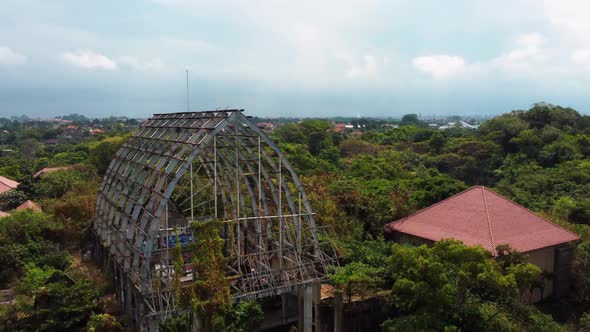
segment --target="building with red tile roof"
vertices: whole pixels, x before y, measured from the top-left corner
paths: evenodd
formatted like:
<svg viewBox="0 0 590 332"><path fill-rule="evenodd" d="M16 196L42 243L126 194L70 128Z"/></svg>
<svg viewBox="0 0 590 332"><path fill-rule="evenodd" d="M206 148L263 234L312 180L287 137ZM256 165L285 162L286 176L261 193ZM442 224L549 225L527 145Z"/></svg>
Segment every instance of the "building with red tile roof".
<svg viewBox="0 0 590 332"><path fill-rule="evenodd" d="M103 130L99 128L94 128L89 131L90 136L91 135L96 135L104 133L104 130Z"/></svg>
<svg viewBox="0 0 590 332"><path fill-rule="evenodd" d="M260 122L256 124L258 128L262 129L264 131L272 131L274 129L274 125L270 122Z"/></svg>
<svg viewBox="0 0 590 332"><path fill-rule="evenodd" d="M2 211L0 211L0 218L2 218L10 216L10 213Z"/></svg>
<svg viewBox="0 0 590 332"><path fill-rule="evenodd" d="M343 132L346 128L346 124L344 123L336 123L334 126L334 127L333 131L338 132Z"/></svg>
<svg viewBox="0 0 590 332"><path fill-rule="evenodd" d="M561 279L569 279L569 270L571 266L572 247L567 244L580 239L577 235L535 214L527 209L483 186L476 186L471 188L402 219L389 223L386 227L386 232L399 242L420 244L430 243L444 239L457 239L468 245L480 245L496 256L496 246L508 244L513 248L528 255L528 261L551 273L558 271L562 273ZM558 286L552 283L547 285L543 297L552 293L546 291ZM569 283L559 289L561 294L566 293ZM530 301L540 300L539 294ZM556 277L555 282L560 278Z"/></svg>
<svg viewBox="0 0 590 332"><path fill-rule="evenodd" d="M70 169L73 167L71 166L59 166L57 167L47 167L40 170L34 174L34 178L40 177L41 175L52 172L60 170L65 170Z"/></svg>
<svg viewBox="0 0 590 332"><path fill-rule="evenodd" d="M17 188L17 187L19 184L19 183L15 181L2 176L0 176L0 193L1 193Z"/></svg>
<svg viewBox="0 0 590 332"><path fill-rule="evenodd" d="M481 245L494 254L496 245L508 244L513 248L521 252L525 252L578 240L578 236L538 216L532 212L508 199L484 187L476 186L460 193L400 220L391 223L386 226L392 231L403 233L433 241L449 238L460 240L468 245Z"/></svg>
<svg viewBox="0 0 590 332"><path fill-rule="evenodd" d="M40 212L42 211L41 207L36 203L30 200L28 200L26 201L14 209L16 210L31 209L35 211Z"/></svg>

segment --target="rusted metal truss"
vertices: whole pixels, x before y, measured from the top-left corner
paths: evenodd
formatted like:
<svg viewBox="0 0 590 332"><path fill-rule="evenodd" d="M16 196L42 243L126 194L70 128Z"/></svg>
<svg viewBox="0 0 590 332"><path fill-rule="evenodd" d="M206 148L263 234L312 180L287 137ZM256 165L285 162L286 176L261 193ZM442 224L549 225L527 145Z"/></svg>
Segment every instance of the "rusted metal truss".
<svg viewBox="0 0 590 332"><path fill-rule="evenodd" d="M102 259L112 265L119 284L118 288L126 308L140 325L146 318L161 320L187 309L176 306L171 285L174 268L169 251L179 237L183 246L199 235L190 233L190 223L214 219L222 221L224 226L220 233L225 240L224 253L228 258L227 274L236 277L231 288L234 300L258 298L290 292L305 285L319 283L324 279L327 265L335 264L335 256L331 244L322 242L324 229L316 226L310 204L300 180L277 146L240 110L156 114L140 125L139 129L124 143L109 166L100 188L96 206L94 229L103 252ZM180 278L187 283L191 281L190 264L186 264L187 273Z"/></svg>

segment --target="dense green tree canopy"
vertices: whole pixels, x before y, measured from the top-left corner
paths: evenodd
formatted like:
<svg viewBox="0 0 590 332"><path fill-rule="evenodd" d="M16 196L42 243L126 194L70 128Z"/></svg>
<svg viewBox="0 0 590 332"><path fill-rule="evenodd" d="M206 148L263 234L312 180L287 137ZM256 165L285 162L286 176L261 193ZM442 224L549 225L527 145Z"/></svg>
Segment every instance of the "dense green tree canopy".
<svg viewBox="0 0 590 332"><path fill-rule="evenodd" d="M386 331L448 331L449 329L459 331L518 331L523 329L537 331L541 324L528 321L542 314L533 311L522 315L513 310L519 306L519 294L530 287L533 281L541 275L541 269L519 258L513 259L506 258L502 261L493 260L486 249L479 247L468 247L459 242L451 240L441 240L430 248L423 245L418 247L393 244L388 269L394 282L389 300L392 306L397 309L398 316L385 323ZM519 255L509 249L507 255ZM549 319L549 324L559 327Z"/></svg>
<svg viewBox="0 0 590 332"><path fill-rule="evenodd" d="M486 185L526 207L580 234L583 240L576 248L575 261L577 296L572 307L581 308L567 318L571 331L588 325L588 314L579 319L590 303L590 172L590 117L567 107L538 102L528 110L517 110L488 119L476 130L456 128L441 130L430 128L415 114L406 114L399 122L390 119L272 120L276 129L270 133L301 177L319 225L329 227L342 265L332 270L330 282L346 294L349 301L368 297L387 298L389 305L384 307L389 319L383 327L388 331L559 331L564 329L550 316L519 300L519 294L536 282L539 270L524 262L522 255L507 249L494 261L483 248L469 248L452 241L443 241L430 248L390 245L381 238L384 225L449 197L473 185ZM14 212L11 217L0 219L0 286L14 288L21 300L0 308L0 324L12 330L84 330L117 329L122 318L101 309L98 294L76 270L71 261L79 254L79 245L92 219L97 187L113 156L138 121L120 118L93 120L72 114L68 119L85 130L69 130L62 126L40 121L19 122L0 118L3 129L0 174L20 182L18 189L0 195L0 208L10 210L27 198L41 203L44 212ZM218 247L211 243L217 254L192 263L199 271L214 271L215 283L197 278L199 285L195 290L196 305L224 308L207 323L223 331L251 331L262 316L258 303L228 305ZM181 331L190 325L190 316L169 320L162 330ZM73 166L69 169L33 177L42 167ZM355 129L336 130L334 122L349 122ZM89 128L102 128L105 132L98 135L89 135ZM60 310L49 310L59 304ZM447 121L460 121L459 116Z"/></svg>

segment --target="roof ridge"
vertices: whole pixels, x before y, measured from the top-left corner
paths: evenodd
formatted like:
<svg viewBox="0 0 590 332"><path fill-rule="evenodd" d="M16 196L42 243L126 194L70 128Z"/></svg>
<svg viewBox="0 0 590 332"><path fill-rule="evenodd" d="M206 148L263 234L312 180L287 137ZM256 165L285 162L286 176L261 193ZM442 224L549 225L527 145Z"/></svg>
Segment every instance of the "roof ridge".
<svg viewBox="0 0 590 332"><path fill-rule="evenodd" d="M539 218L546 223L550 224L552 226L561 230L563 230L579 238L581 237L577 234L565 228L560 226L555 223L548 220L534 212L525 207L502 195L486 187L482 186L484 189L493 194L509 202L515 206L528 212L534 215Z"/></svg>
<svg viewBox="0 0 590 332"><path fill-rule="evenodd" d="M515 249L524 252L558 244L579 240L579 236L573 232L535 213L506 197L484 186L475 186L404 218L389 223L386 229L390 232L400 232L436 241L445 238L455 238L470 244L479 244L495 255L495 245L501 242L510 244ZM482 209L485 210L488 229L484 228L484 216ZM472 222L477 219L477 228ZM446 203L437 207L436 206L446 201Z"/></svg>
<svg viewBox="0 0 590 332"><path fill-rule="evenodd" d="M479 185L477 186L473 186L466 189L460 192L446 198L442 200L424 208L417 211L405 217L389 222L388 224L394 223L405 220L422 212L429 209L441 204L455 197L477 188L484 187Z"/></svg>
<svg viewBox="0 0 590 332"><path fill-rule="evenodd" d="M495 252L496 246L494 237L493 232L491 220L490 213L486 196L486 188L482 186L481 187L482 193L486 214L488 225L489 233L492 246L492 248Z"/></svg>

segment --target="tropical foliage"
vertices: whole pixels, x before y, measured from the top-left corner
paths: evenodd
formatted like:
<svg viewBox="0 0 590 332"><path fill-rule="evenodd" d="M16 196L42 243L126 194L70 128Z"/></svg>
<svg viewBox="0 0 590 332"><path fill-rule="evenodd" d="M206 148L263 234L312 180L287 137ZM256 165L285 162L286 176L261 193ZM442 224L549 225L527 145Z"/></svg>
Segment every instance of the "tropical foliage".
<svg viewBox="0 0 590 332"><path fill-rule="evenodd" d="M569 108L539 102L527 110L513 111L487 120L476 130L454 128L439 130L431 128L415 114L407 114L398 121L367 119L347 119L355 126L355 133L337 131L329 120L309 120L287 122L270 133L300 176L320 225L327 226L333 231L332 240L340 258L340 267L332 268L329 280L349 303L370 297L382 299L387 318L383 328L388 331L574 331L588 329L590 298L590 117ZM25 124L1 118L0 123L8 132L3 137L4 148L0 157L0 174L20 182L18 189L0 194L0 210L10 210L29 198L40 203L44 212L22 211L0 219L0 286L14 293L8 304L0 305L0 330L99 330L119 331L125 318L107 307L105 298L111 291L107 285L96 287L88 280L97 274L82 273L79 262L80 242L92 220L98 185L116 151L137 124L135 120L117 119L91 120L79 115L71 115L72 124L105 128L102 134L75 133L48 123L33 121ZM454 241L443 241L431 247L412 247L392 244L381 238L385 224L408 215L466 189L473 185L485 185L581 236L575 255L576 297L559 306L573 309L566 317L542 305L538 307L520 302L520 294L533 286L542 272L526 262L522 255L509 248L500 248L496 260L482 248L470 248ZM261 305L255 302L231 304L223 256L216 223L202 224L192 248L201 254L193 256L194 284L189 288L178 287L177 297L193 306L208 328L231 331L252 331L262 319ZM191 326L193 315L168 319L160 328L165 331L184 331ZM33 177L43 167L65 166L69 168Z"/></svg>

